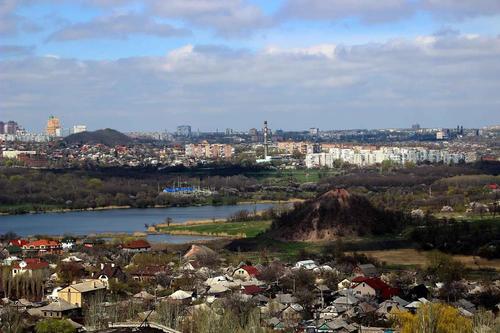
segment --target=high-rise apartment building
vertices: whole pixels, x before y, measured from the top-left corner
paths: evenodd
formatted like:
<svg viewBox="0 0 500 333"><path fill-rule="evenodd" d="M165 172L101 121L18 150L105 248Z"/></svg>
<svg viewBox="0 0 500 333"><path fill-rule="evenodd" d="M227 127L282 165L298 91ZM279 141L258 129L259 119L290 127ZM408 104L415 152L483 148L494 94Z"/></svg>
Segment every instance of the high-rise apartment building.
<svg viewBox="0 0 500 333"><path fill-rule="evenodd" d="M0 134L4 134L5 132L5 123L2 121L0 121Z"/></svg>
<svg viewBox="0 0 500 333"><path fill-rule="evenodd" d="M85 132L87 131L87 129L86 125L74 125L73 128L73 134L75 134Z"/></svg>
<svg viewBox="0 0 500 333"><path fill-rule="evenodd" d="M314 136L318 136L319 134L319 128L310 128L309 131L309 135Z"/></svg>
<svg viewBox="0 0 500 333"><path fill-rule="evenodd" d="M185 145L185 153L187 157L201 158L214 159L231 159L234 154L234 146L227 144L211 144L206 141L204 141L198 144L189 144Z"/></svg>
<svg viewBox="0 0 500 333"><path fill-rule="evenodd" d="M177 126L177 131L176 131L178 136L187 137L191 137L191 126L187 125L179 125L181 126Z"/></svg>
<svg viewBox="0 0 500 333"><path fill-rule="evenodd" d="M59 118L58 118L54 116L50 116L48 120L47 125L46 131L47 135L53 137L57 137L62 135L62 130Z"/></svg>
<svg viewBox="0 0 500 333"><path fill-rule="evenodd" d="M4 133L7 134L12 134L12 135L16 134L17 131L19 127L17 123L17 122L11 120L6 123L5 122L4 129Z"/></svg>

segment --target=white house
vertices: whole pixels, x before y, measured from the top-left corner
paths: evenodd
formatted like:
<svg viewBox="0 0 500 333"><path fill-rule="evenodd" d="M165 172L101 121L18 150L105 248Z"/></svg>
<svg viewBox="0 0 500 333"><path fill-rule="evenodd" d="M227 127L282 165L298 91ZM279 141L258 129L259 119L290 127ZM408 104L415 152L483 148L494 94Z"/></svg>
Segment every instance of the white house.
<svg viewBox="0 0 500 333"><path fill-rule="evenodd" d="M354 295L359 296L365 296L363 297L370 296L368 297L372 296L375 297L377 294L376 290L367 283L366 282L362 282L357 285L357 286L353 288L353 291Z"/></svg>
<svg viewBox="0 0 500 333"><path fill-rule="evenodd" d="M65 250L70 250L75 246L76 242L76 240L71 238L64 238L61 242L62 249Z"/></svg>
<svg viewBox="0 0 500 333"><path fill-rule="evenodd" d="M304 261L299 261L295 264L295 268L300 269L312 270L318 268L317 264L312 260L302 260Z"/></svg>

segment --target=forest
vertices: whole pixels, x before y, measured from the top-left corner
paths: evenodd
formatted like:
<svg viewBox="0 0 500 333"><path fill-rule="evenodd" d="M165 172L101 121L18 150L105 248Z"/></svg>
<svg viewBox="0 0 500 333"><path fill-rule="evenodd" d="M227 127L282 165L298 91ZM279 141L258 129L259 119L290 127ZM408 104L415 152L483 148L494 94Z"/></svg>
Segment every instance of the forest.
<svg viewBox="0 0 500 333"><path fill-rule="evenodd" d="M497 202L500 194L487 189L488 184L500 184L500 163L482 163L456 166L428 165L386 169L381 167L362 169L350 167L334 170L300 170L292 171L254 166L235 166L223 165L210 167L178 168L161 170L141 168L54 169L0 168L0 213L18 214L40 211L70 209L81 209L116 206L127 206L141 208L157 206L172 206L233 204L239 201L276 200L286 200L292 198L310 199L333 188L345 188L351 193L366 196L375 207L406 211L417 208L436 213L444 206L451 206L455 212L464 212L470 202ZM163 188L180 182L216 191L214 195L207 197L184 197L160 194Z"/></svg>

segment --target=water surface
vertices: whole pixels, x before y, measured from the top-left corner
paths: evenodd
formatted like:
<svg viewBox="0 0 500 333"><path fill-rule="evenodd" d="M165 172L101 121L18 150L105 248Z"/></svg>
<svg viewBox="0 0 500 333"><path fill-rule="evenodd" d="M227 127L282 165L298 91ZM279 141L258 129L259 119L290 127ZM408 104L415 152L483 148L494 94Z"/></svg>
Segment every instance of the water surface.
<svg viewBox="0 0 500 333"><path fill-rule="evenodd" d="M145 232L145 224L151 225L165 222L166 218L171 217L174 223L180 223L190 220L226 218L237 211L245 209L250 211L270 208L274 204L245 204L241 205L219 206L180 207L164 208L129 209L122 209L98 211L84 211L60 213L31 214L25 215L0 216L0 235L10 231L22 236L27 236L39 234L48 235L61 235L65 234L84 235L99 233L122 233ZM187 237L183 236L170 235L170 237Z"/></svg>

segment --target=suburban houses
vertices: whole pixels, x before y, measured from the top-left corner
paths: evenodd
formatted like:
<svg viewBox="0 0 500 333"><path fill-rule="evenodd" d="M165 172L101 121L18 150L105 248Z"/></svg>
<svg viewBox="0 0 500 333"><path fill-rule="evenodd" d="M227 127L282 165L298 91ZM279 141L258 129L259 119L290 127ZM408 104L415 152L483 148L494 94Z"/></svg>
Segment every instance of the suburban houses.
<svg viewBox="0 0 500 333"><path fill-rule="evenodd" d="M323 261L314 258L288 262L277 260L252 262L244 260L238 264L224 259L206 245L192 245L181 252L156 249L143 239L129 240L118 246L97 240L88 248L89 239L74 239L73 246L62 249L60 241L44 239L15 239L8 242L10 248L18 250L13 257L5 248L0 254L4 256L3 269L12 273L4 277L2 293L4 298L0 311L5 311L15 304L24 304L15 308L29 325L39 318L65 318L80 330L98 330L107 327L113 323L131 323L143 320L147 316L148 321L182 331L184 325L201 311L209 316L221 310L221 304L248 304L250 313L258 313L257 325L270 331L315 333L320 332L399 332L393 317L400 313L415 313L422 305L445 302L457 309L463 318L473 318L480 309L490 305L489 311L498 312L500 304L489 305L481 303L482 295L493 292L498 298L500 285L497 280L490 286L474 281L440 282L410 270L397 275L386 271L376 262L371 262L365 258L360 262L349 262L346 258ZM31 278L36 288L16 286L13 281ZM450 286L460 283L460 292L450 295L445 289ZM175 320L162 317L166 308L175 310Z"/></svg>

